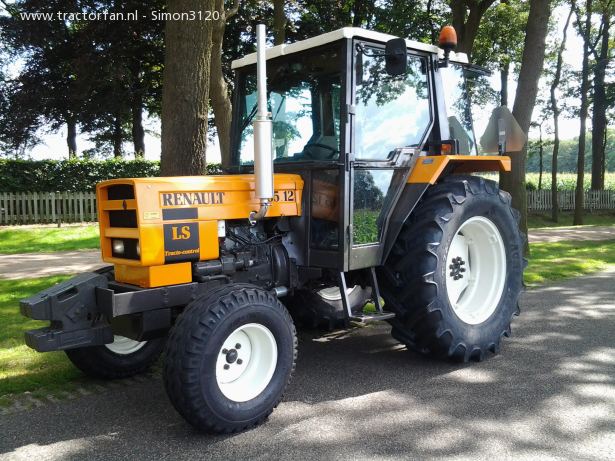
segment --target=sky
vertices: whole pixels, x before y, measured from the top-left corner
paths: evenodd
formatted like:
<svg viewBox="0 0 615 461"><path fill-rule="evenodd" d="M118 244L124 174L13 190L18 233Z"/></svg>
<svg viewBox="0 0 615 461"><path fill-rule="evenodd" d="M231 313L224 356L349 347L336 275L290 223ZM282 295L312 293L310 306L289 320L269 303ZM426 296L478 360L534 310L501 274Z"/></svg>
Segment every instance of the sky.
<svg viewBox="0 0 615 461"><path fill-rule="evenodd" d="M67 157L66 136L66 127L62 127L58 132L42 134L42 143L33 148L30 153L32 159L63 159ZM147 117L144 124L146 132L145 141L145 158L151 160L160 160L160 122L158 118ZM574 68L579 69L582 55L582 41L570 25L568 33L567 47L564 57L564 61ZM578 136L579 128L579 119L568 119L562 117L560 123L561 138L568 139ZM561 40L561 32L563 28L567 12L563 6L555 9L554 15L557 19L557 37ZM217 143L209 143L207 150L207 162L212 163L220 162L220 153ZM87 135L79 135L77 139L78 152L95 146L87 140ZM509 86L509 93L513 99L517 83L511 79ZM132 143L125 143L124 149L127 154L132 152ZM493 75L494 88L499 88L499 76ZM483 124L479 121L475 122L477 137L480 137L479 126ZM530 138L539 136L536 128L530 131ZM541 88L547 89L544 79L541 83ZM130 158L131 154L126 155ZM536 114L535 110L534 119Z"/></svg>

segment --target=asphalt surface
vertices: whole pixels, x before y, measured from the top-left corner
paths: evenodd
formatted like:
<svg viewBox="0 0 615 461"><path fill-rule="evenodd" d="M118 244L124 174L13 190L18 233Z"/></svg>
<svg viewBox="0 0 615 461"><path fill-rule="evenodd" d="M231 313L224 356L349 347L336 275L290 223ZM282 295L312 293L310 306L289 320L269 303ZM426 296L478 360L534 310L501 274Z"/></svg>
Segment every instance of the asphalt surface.
<svg viewBox="0 0 615 461"><path fill-rule="evenodd" d="M296 373L283 402L263 426L234 436L211 436L197 433L177 415L169 403L159 379L0 416L0 458L4 460L151 459L392 459L429 458L502 460L569 459L580 460L615 459L615 270L610 271L527 292L522 303L522 315L513 322L513 337L505 341L501 354L482 363L467 365L443 363L407 351L391 338L385 324L336 334L300 333L300 353Z"/></svg>

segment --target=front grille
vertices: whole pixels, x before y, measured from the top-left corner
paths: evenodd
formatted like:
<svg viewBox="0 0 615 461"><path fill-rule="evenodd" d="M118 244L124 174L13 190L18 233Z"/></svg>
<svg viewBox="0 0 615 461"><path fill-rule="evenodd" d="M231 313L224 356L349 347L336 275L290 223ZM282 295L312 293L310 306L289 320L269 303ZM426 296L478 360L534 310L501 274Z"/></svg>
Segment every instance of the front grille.
<svg viewBox="0 0 615 461"><path fill-rule="evenodd" d="M118 258L130 259L139 260L140 258L138 250L138 239L122 238L113 238L112 241L112 256ZM113 242L117 240L123 241L124 246L124 250L122 253L118 253L113 250Z"/></svg>
<svg viewBox="0 0 615 461"><path fill-rule="evenodd" d="M109 216L109 223L110 227L131 228L137 228L137 215L136 210L108 210Z"/></svg>
<svg viewBox="0 0 615 461"><path fill-rule="evenodd" d="M133 186L128 184L119 184L113 185L107 187L107 200L122 200L133 199L135 198Z"/></svg>

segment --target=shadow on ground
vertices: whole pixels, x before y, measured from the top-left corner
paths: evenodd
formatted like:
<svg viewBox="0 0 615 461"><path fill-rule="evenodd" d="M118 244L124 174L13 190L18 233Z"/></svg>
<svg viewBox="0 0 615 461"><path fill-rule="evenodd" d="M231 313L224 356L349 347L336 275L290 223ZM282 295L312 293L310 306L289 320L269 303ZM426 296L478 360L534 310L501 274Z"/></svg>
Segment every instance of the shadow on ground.
<svg viewBox="0 0 615 461"><path fill-rule="evenodd" d="M283 402L264 426L235 436L209 436L196 433L172 410L159 380L2 417L0 424L0 457L20 459L108 459L112 458L147 459L230 458L234 459L307 458L318 459L444 457L484 459L504 458L527 459L544 458L613 459L615 452L615 271L528 292L524 297L522 314L513 324L514 337L506 341L501 354L481 364L457 365L434 361L404 350L390 336L385 325L318 337L312 333L302 333L296 374Z"/></svg>

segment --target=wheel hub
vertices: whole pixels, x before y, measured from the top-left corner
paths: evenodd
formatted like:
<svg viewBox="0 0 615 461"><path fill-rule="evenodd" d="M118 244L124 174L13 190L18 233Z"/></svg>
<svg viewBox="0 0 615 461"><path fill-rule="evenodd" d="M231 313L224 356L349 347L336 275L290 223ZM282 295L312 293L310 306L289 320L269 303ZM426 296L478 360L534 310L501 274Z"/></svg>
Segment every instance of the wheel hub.
<svg viewBox="0 0 615 461"><path fill-rule="evenodd" d="M238 358L238 353L236 349L232 349L226 353L226 360L228 364L231 364L235 362Z"/></svg>
<svg viewBox="0 0 615 461"><path fill-rule="evenodd" d="M450 272L450 277L453 277L454 281L463 278L463 272L466 272L466 270L463 266L467 263L459 256L452 258L452 262L449 266Z"/></svg>

